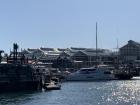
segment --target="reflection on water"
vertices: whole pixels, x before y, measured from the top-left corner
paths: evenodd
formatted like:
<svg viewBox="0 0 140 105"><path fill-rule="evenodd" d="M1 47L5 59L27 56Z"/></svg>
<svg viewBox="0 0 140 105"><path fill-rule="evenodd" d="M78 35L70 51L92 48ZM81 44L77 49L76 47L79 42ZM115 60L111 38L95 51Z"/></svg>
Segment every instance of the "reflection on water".
<svg viewBox="0 0 140 105"><path fill-rule="evenodd" d="M128 80L120 80L122 81L116 80L112 81L92 82L66 82L62 84L62 89L60 90L49 91L35 92L28 92L8 93L4 93L0 94L0 105L140 105L140 78L136 78L138 79Z"/></svg>
<svg viewBox="0 0 140 105"><path fill-rule="evenodd" d="M116 84L112 84L111 86L110 82L104 89L104 91L106 91L102 97L103 103L109 105L107 104L111 105L109 104L114 105L112 104L124 105L136 105L140 104L140 80L132 80L130 81L119 81L117 82L115 81ZM111 88L109 89L106 88Z"/></svg>

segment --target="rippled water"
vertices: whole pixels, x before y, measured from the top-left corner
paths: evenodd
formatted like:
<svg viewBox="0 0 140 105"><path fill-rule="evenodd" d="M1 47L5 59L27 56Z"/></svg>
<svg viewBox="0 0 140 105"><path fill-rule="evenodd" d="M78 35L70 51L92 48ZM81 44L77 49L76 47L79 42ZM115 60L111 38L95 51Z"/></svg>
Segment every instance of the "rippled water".
<svg viewBox="0 0 140 105"><path fill-rule="evenodd" d="M135 78L132 80L116 80L110 81L90 82L66 82L62 84L62 89L60 90L47 91L37 92L29 92L9 93L4 93L0 94L0 105L140 105L140 78Z"/></svg>

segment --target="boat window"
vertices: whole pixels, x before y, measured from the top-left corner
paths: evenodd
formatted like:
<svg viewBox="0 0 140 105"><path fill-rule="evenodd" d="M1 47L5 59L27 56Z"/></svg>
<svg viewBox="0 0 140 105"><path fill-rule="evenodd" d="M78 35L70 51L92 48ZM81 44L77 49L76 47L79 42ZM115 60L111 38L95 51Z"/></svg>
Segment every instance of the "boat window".
<svg viewBox="0 0 140 105"><path fill-rule="evenodd" d="M96 70L97 69L88 69L89 72L92 72Z"/></svg>
<svg viewBox="0 0 140 105"><path fill-rule="evenodd" d="M111 72L109 71L105 71L104 74L111 74Z"/></svg>
<svg viewBox="0 0 140 105"><path fill-rule="evenodd" d="M80 71L87 71L87 69L83 69Z"/></svg>
<svg viewBox="0 0 140 105"><path fill-rule="evenodd" d="M89 72L86 70L88 69L83 69L79 71L81 72L80 73L84 74Z"/></svg>
<svg viewBox="0 0 140 105"><path fill-rule="evenodd" d="M83 69L79 71L81 72L79 73L86 74L96 71L95 70L97 69Z"/></svg>

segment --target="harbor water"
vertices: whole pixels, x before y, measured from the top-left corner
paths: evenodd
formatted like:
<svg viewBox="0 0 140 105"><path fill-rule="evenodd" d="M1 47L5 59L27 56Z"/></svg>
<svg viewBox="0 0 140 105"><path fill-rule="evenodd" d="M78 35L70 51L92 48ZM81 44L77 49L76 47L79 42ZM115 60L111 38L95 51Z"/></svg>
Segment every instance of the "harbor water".
<svg viewBox="0 0 140 105"><path fill-rule="evenodd" d="M23 92L1 93L0 96L0 105L140 105L140 78L135 78L131 80L119 80L91 82L66 82L62 83L62 85L61 90L43 91L45 90L38 92Z"/></svg>

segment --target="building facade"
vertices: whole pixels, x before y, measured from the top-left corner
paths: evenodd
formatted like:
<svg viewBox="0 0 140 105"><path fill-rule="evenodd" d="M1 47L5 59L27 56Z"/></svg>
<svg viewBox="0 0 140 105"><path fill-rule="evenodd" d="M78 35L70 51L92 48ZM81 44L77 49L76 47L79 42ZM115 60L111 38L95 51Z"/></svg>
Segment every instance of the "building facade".
<svg viewBox="0 0 140 105"><path fill-rule="evenodd" d="M98 49L96 53L96 49L90 48L76 48L72 47L70 48L63 49L57 48L58 49L50 48L46 48L32 49L28 49L23 51L24 54L29 57L33 59L34 57L37 58L38 61L45 63L49 63L53 65L53 67L64 68L75 68L88 67L95 66L97 64L113 64L114 62L114 56L112 56L112 52L110 50L106 49Z"/></svg>
<svg viewBox="0 0 140 105"><path fill-rule="evenodd" d="M121 62L124 63L132 63L136 61L136 60L140 60L140 43L130 40L129 39L128 43L119 49L120 57Z"/></svg>

